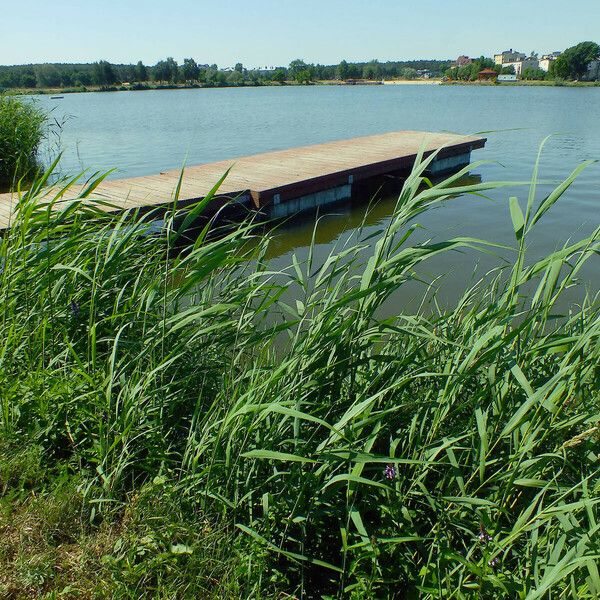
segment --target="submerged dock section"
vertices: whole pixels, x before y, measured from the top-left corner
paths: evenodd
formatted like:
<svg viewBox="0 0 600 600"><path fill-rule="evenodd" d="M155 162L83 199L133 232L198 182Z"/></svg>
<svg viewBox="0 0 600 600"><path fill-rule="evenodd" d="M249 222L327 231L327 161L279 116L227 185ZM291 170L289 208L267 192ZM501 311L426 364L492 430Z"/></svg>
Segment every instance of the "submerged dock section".
<svg viewBox="0 0 600 600"><path fill-rule="evenodd" d="M386 176L401 177L411 171L421 147L425 149L425 156L438 152L428 171L433 176L457 170L470 162L472 150L485 147L486 138L442 133L400 131L260 154L190 167L186 167L177 205L182 208L205 197L228 169L229 174L221 186L213 207L216 211L231 199L241 208L260 211L270 218L286 217L305 210L351 199L357 185ZM155 175L102 182L92 196L108 204L104 210L117 212L137 208L144 210L169 209L181 172L178 168ZM0 194L0 231L9 227L17 198L16 194ZM74 186L69 194L73 198L81 187Z"/></svg>

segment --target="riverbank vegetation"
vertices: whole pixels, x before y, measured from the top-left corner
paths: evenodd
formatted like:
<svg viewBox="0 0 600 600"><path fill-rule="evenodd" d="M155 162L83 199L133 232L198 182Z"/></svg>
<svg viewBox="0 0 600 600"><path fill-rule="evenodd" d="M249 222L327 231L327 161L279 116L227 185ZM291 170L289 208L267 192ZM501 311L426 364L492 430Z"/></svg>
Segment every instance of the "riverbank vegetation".
<svg viewBox="0 0 600 600"><path fill-rule="evenodd" d="M45 136L47 117L44 112L33 104L24 102L15 97L0 94L0 191L15 186L18 181L22 179L26 180L33 177L39 167L38 150Z"/></svg>
<svg viewBox="0 0 600 600"><path fill-rule="evenodd" d="M581 289L581 302L565 311L563 293L574 286L586 261L599 259L600 230L535 261L528 257L529 238L586 164L542 199L537 196L537 169L524 201L511 198L507 207L514 230L514 246L508 249L465 237L439 242L411 243L420 215L459 192L479 196L506 183L459 185L461 173L433 186L423 177L428 161L419 161L400 194L393 218L375 235L361 232L317 264L314 251L275 274L263 257L270 238L249 222L215 236L205 227L196 232L184 252L173 252L189 234L192 219L174 210L166 216L164 235L148 235L149 222L135 215L107 216L92 199L99 178L92 178L73 205L59 204L71 183L45 190L40 179L21 200L13 224L0 243L0 596L7 598L220 598L492 598L599 597L599 513L600 311L594 291ZM434 309L433 286L422 281L423 308L386 318L380 310L401 287L419 281L419 266L438 254L469 249L504 254L509 262L470 287L449 310ZM190 216L202 213L202 201Z"/></svg>

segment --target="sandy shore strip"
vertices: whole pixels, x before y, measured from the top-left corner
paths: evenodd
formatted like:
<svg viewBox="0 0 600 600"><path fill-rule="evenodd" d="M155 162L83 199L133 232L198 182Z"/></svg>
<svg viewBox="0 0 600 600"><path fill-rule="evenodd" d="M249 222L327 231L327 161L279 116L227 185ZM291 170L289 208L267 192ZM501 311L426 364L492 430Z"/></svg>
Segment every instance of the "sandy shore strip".
<svg viewBox="0 0 600 600"><path fill-rule="evenodd" d="M437 85L441 84L441 79L419 79L417 80L384 80L381 82L385 85Z"/></svg>

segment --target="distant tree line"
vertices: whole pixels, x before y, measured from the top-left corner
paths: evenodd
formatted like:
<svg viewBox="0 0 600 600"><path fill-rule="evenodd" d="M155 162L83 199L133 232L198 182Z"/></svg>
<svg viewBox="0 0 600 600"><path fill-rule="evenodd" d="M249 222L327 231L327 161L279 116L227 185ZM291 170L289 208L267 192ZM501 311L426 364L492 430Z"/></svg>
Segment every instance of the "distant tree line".
<svg viewBox="0 0 600 600"><path fill-rule="evenodd" d="M0 66L0 88L6 89L25 88L83 88L91 86L110 87L125 84L131 85L152 83L158 85L194 84L218 87L223 86L258 85L275 82L294 81L298 83L308 83L319 80L340 80L359 79L376 80L398 78L412 79L418 77L418 71L426 71L433 77L441 77L451 64L451 61L427 60L381 62L377 60L361 63L343 61L337 65L324 65L307 63L300 59L292 61L289 66L275 69L247 69L241 62L228 69L219 68L216 64L199 64L192 58L186 58L180 65L171 56L151 66L140 61L135 64L112 64L104 60L87 64L72 64L58 63Z"/></svg>
<svg viewBox="0 0 600 600"><path fill-rule="evenodd" d="M514 73L514 68L495 65L493 59L482 56L467 65L454 67L451 60L379 61L375 59L367 62L350 62L343 60L337 65L311 64L299 59L292 61L289 66L272 69L247 69L241 62L230 68L220 68L215 64L199 64L192 58L185 58L181 65L171 56L151 66L139 61L135 64L113 64L103 60L94 63L78 64L58 63L0 66L0 89L86 88L90 86L109 88L124 84L142 87L147 85L164 86L185 84L215 87L253 85L288 82L305 83L322 80L352 80L413 79L425 73L431 77L447 77L454 80L474 81L482 69L491 68L500 73ZM600 48L596 42L584 42L569 48L552 64L548 73L538 69L525 69L521 75L521 79L581 79L588 76L588 65L600 57Z"/></svg>
<svg viewBox="0 0 600 600"><path fill-rule="evenodd" d="M318 80L349 80L353 79L376 80L401 78L412 79L417 77L419 71L426 72L432 77L441 77L451 64L451 60L430 60L396 61L381 62L376 59L366 62L355 63L343 60L337 65L308 64L299 59L291 62L285 74L288 79L300 82Z"/></svg>

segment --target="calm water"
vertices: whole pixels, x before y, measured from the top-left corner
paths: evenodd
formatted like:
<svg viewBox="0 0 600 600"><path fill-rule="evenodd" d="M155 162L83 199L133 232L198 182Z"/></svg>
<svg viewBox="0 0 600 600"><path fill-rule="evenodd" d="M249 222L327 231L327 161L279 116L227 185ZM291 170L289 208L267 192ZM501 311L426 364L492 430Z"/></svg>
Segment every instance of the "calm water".
<svg viewBox="0 0 600 600"><path fill-rule="evenodd" d="M53 111L54 118L63 123L61 138L63 151L62 170L71 173L84 169L105 170L117 167L116 177L151 174L184 165L215 161L237 156L395 130L410 129L464 133L489 132L487 149L475 152L473 158L494 161L472 172L484 180L528 180L541 139L554 133L543 154L540 178L555 181L567 176L576 165L586 159L600 159L600 88L578 88L401 86L333 87L281 87L72 94L59 101L41 96L35 100ZM465 196L448 202L444 206L418 219L426 228L420 239L467 235L508 243L514 241L507 202L510 194L526 199L526 189L504 190L492 193L489 200ZM537 256L589 233L600 224L600 165L591 165L559 204L545 217L530 243L532 254ZM498 263L498 259L470 253L446 255L422 270L425 277L445 273L442 298L451 300L470 279L475 266L479 274ZM318 234L319 254L326 255L334 243L343 241L364 218L365 206L334 209L321 223ZM272 248L272 258L278 268L288 266L293 250L302 256L312 233L314 216L281 230ZM393 200L381 201L367 218L368 228L380 228L389 216ZM596 258L583 273L589 287L596 292L600 278L600 261ZM411 303L408 290L398 302ZM540 194L551 188L543 185Z"/></svg>

